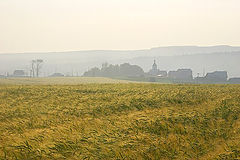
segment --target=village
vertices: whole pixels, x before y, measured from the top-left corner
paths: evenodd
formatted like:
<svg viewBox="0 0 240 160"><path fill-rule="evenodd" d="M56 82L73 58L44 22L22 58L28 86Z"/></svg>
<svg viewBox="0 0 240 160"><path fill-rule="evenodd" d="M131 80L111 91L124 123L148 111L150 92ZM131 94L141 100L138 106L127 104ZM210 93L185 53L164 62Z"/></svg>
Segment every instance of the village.
<svg viewBox="0 0 240 160"><path fill-rule="evenodd" d="M216 71L205 74L204 72L202 76L198 73L196 77L193 77L193 73L192 69L186 68L174 70L167 71L159 69L156 60L153 61L152 68L148 72L144 72L144 71L140 66L136 65L132 65L128 63L124 63L120 65L114 65L106 63L103 63L101 68L94 67L83 73L82 77L106 77L118 79L122 79L134 81L152 82L169 83L183 83L206 84L240 84L240 77L228 78L228 71ZM36 59L32 61L31 68L29 72L22 69L18 69L14 70L12 74L7 73L4 75L0 75L0 78L4 78L19 77L17 78L25 77L29 77L33 78L38 77L71 77L73 76L78 77L78 75L66 75L62 73L58 72L47 75L41 75L41 71L43 60Z"/></svg>
<svg viewBox="0 0 240 160"><path fill-rule="evenodd" d="M175 71L167 71L158 69L158 67L155 59L152 65L152 67L148 72L144 72L142 68L136 65L131 65L127 63L121 64L120 66L118 65L111 65L104 64L101 69L95 67L84 73L83 76L90 77L97 77L101 76L106 77L114 77L121 78L125 77L125 79L130 80L142 81L153 82L174 83L187 83L208 84L240 84L240 77L228 78L228 74L227 71L216 71L209 73L205 75L204 73L202 77L198 72L198 76L194 77L193 78L193 73L192 69L179 69Z"/></svg>
<svg viewBox="0 0 240 160"><path fill-rule="evenodd" d="M236 84L240 84L240 78L236 77L237 78L229 78L228 80L228 75L227 71L216 71L209 73L208 72L205 76L204 72L202 77L198 76L200 75L199 72L197 77L193 77L193 73L191 69L179 69L176 71L172 71L166 72L168 71L162 71L158 69L155 59L154 62L152 66L152 69L147 73L152 76L151 79L152 81L156 81L163 78L167 78L177 83L206 83L204 84L213 83L225 83Z"/></svg>

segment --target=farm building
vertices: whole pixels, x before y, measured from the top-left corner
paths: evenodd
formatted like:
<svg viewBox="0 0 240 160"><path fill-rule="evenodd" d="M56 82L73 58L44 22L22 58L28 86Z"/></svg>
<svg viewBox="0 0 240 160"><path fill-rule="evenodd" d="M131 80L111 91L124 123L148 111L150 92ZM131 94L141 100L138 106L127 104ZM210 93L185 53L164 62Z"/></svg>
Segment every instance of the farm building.
<svg viewBox="0 0 240 160"><path fill-rule="evenodd" d="M221 81L222 82L227 81L228 77L228 75L226 71L214 71L216 72L208 73L207 74L205 77L206 80L209 81Z"/></svg>
<svg viewBox="0 0 240 160"><path fill-rule="evenodd" d="M12 76L17 77L24 77L25 75L25 74L24 70L16 70L14 71Z"/></svg>
<svg viewBox="0 0 240 160"><path fill-rule="evenodd" d="M192 71L191 69L179 69L176 71L169 71L168 74L168 78L178 80L185 80L190 81L188 80L193 80Z"/></svg>

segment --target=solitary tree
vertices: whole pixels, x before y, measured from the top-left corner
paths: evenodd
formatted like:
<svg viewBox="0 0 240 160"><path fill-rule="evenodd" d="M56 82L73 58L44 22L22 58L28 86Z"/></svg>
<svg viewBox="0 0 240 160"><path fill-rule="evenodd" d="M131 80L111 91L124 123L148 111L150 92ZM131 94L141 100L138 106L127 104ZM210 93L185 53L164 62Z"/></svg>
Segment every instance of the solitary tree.
<svg viewBox="0 0 240 160"><path fill-rule="evenodd" d="M41 59L37 59L36 62L36 76L39 77L40 70L42 67L43 60Z"/></svg>
<svg viewBox="0 0 240 160"><path fill-rule="evenodd" d="M35 77L35 66L36 60L32 60L31 63L31 71L30 72L32 73L30 73L32 77Z"/></svg>
<svg viewBox="0 0 240 160"><path fill-rule="evenodd" d="M38 76L39 78L40 70L42 67L43 60L42 59L38 59L36 60L32 60L31 63L31 73L32 77L35 77L35 74L37 78Z"/></svg>

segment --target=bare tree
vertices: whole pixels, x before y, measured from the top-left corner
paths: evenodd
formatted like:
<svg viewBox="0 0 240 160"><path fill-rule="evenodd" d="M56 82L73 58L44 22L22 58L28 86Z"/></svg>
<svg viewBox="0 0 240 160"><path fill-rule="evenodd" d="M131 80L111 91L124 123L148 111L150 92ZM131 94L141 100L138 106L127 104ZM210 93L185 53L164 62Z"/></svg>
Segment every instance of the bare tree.
<svg viewBox="0 0 240 160"><path fill-rule="evenodd" d="M40 71L40 70L42 67L43 60L42 59L38 59L36 60L32 60L31 63L31 73L32 77L36 77L34 76L39 77Z"/></svg>
<svg viewBox="0 0 240 160"><path fill-rule="evenodd" d="M36 60L32 60L31 63L31 69L30 73L31 71L30 75L33 77L35 77L35 66Z"/></svg>
<svg viewBox="0 0 240 160"><path fill-rule="evenodd" d="M39 77L40 70L42 67L43 60L41 59L37 59L36 62L36 76Z"/></svg>

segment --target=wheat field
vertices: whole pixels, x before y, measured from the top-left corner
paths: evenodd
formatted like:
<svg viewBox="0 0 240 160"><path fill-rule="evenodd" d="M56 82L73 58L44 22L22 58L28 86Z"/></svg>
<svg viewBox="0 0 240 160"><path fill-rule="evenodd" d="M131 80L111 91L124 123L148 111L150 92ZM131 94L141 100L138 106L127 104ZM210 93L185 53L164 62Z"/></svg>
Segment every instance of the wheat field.
<svg viewBox="0 0 240 160"><path fill-rule="evenodd" d="M114 83L132 83L132 82L124 80L120 80L102 77L62 77L52 77L34 78L29 78L25 77L27 78L0 78L0 85L73 85L84 84L95 83L99 84Z"/></svg>
<svg viewBox="0 0 240 160"><path fill-rule="evenodd" d="M236 159L240 157L240 85L201 85L171 84L114 83L102 84L98 83L71 85L20 85L5 83L1 83L0 88L0 159L69 159L73 160L82 159L182 159Z"/></svg>

